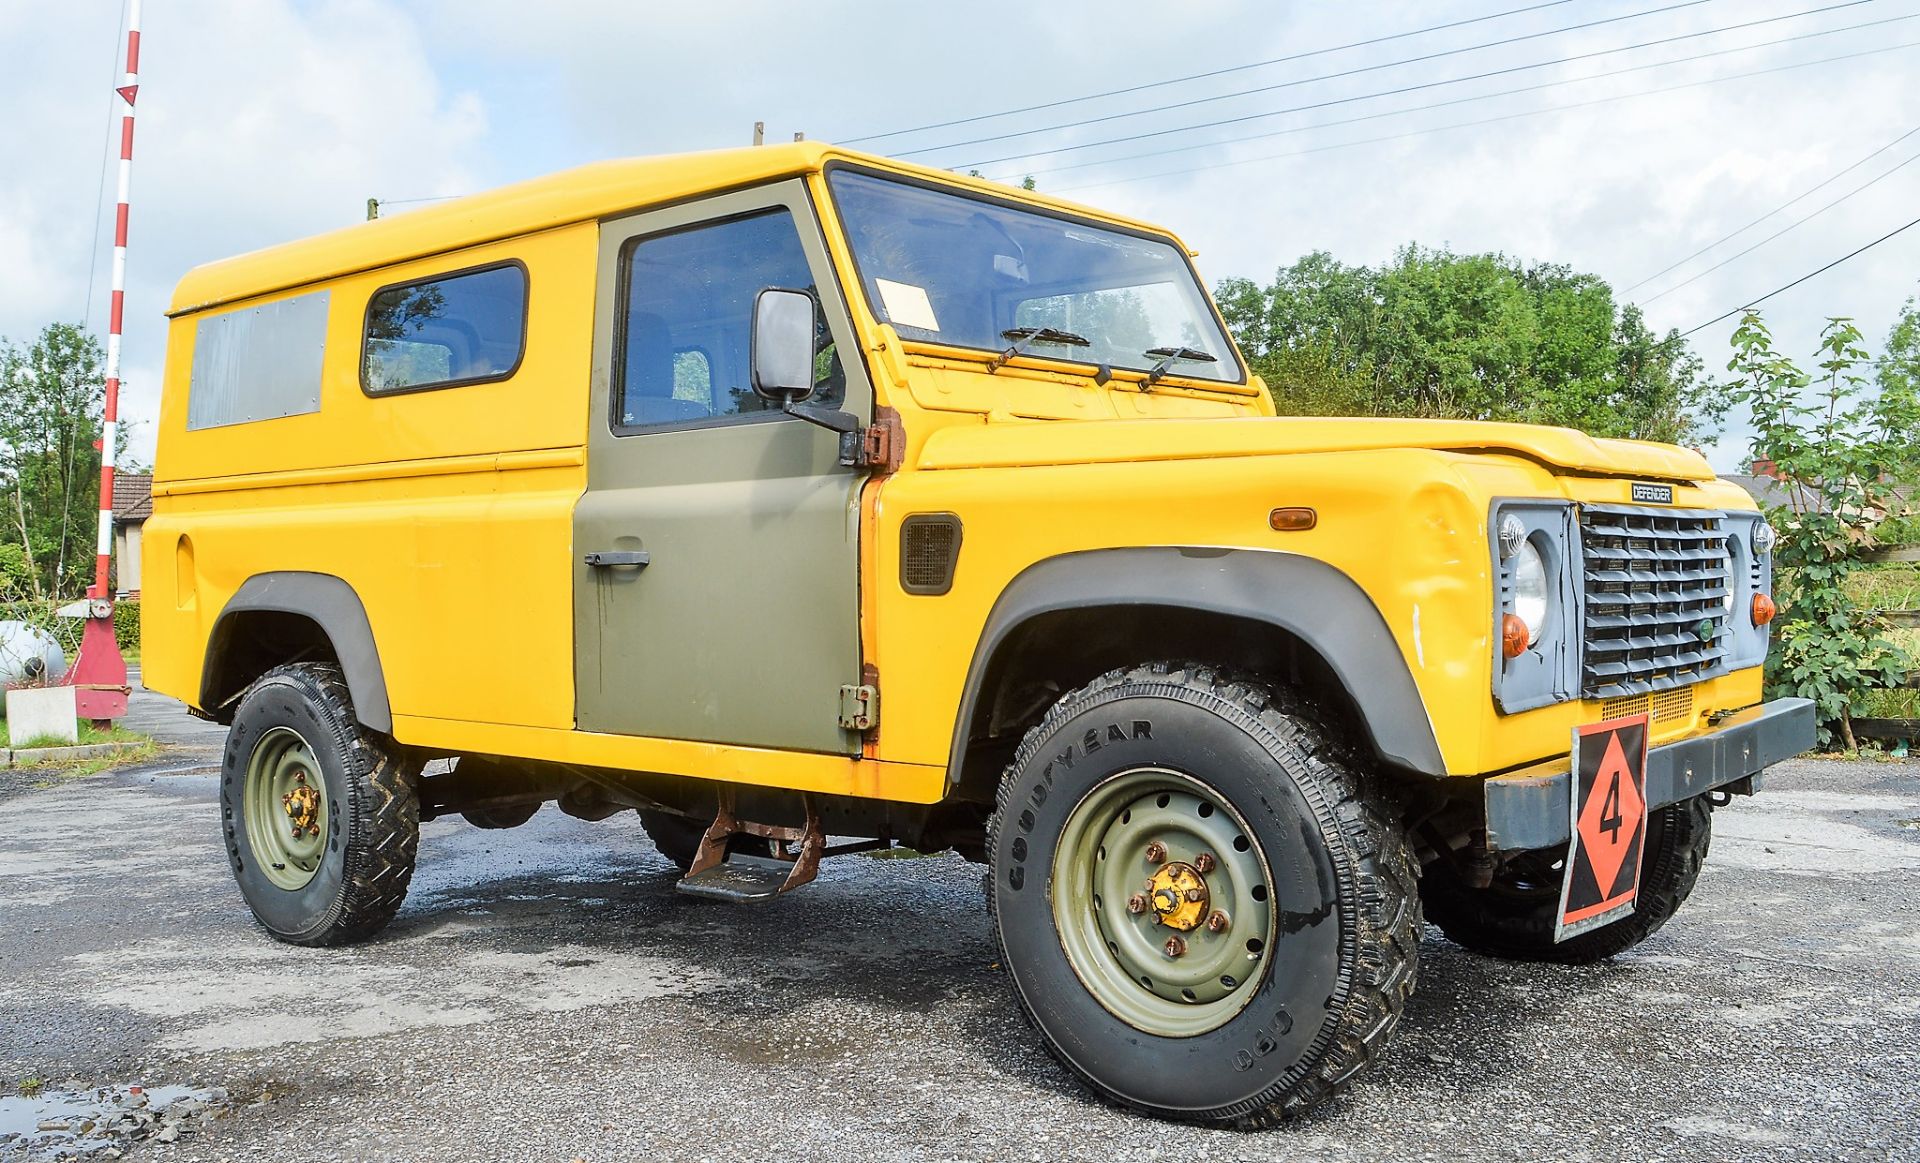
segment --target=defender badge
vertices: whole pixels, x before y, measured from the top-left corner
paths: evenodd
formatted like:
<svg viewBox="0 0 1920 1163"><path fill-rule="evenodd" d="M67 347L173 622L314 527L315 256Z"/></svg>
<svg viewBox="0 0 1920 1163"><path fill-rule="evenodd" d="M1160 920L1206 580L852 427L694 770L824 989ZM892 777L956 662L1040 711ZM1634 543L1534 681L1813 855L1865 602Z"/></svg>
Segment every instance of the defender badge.
<svg viewBox="0 0 1920 1163"><path fill-rule="evenodd" d="M1633 482L1631 486L1631 498L1634 502L1647 503L1672 504L1674 498L1672 485Z"/></svg>

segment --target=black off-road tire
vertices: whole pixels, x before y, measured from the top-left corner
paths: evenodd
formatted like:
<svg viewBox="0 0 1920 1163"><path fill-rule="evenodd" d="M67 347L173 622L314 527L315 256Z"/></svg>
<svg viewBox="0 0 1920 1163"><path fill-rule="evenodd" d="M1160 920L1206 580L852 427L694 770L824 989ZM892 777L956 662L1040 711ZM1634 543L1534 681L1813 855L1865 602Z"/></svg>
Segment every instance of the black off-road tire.
<svg viewBox="0 0 1920 1163"><path fill-rule="evenodd" d="M257 680L242 697L226 742L221 773L222 832L241 891L259 924L278 940L299 946L349 945L374 935L391 921L404 900L415 866L419 837L418 765L390 739L360 725L355 716L341 669L331 663L299 663L278 667ZM286 890L271 882L257 863L244 817L244 782L254 745L275 727L292 728L308 743L318 764L326 793L326 844L312 879L300 889Z"/></svg>
<svg viewBox="0 0 1920 1163"><path fill-rule="evenodd" d="M1469 887L1455 874L1437 865L1428 869L1422 885L1427 917L1450 939L1468 949L1511 960L1582 965L1608 959L1642 942L1670 920L1692 891L1708 852L1711 835L1711 808L1706 796L1699 796L1650 812L1638 894L1632 912L1618 921L1576 935L1557 945L1553 940L1559 901L1559 881L1545 872L1565 850L1522 856L1539 867L1534 874L1496 872L1494 885L1483 889Z"/></svg>
<svg viewBox="0 0 1920 1163"><path fill-rule="evenodd" d="M691 867L704 832L704 825L690 818L666 812L638 811L643 828L660 853L684 873Z"/></svg>
<svg viewBox="0 0 1920 1163"><path fill-rule="evenodd" d="M1354 748L1326 729L1327 719L1295 692L1234 679L1200 663L1164 662L1111 672L1064 696L1025 737L1002 780L987 835L987 898L996 936L1018 1002L1052 1055L1102 1098L1155 1117L1255 1129L1304 1112L1342 1091L1387 1046L1415 986L1421 920L1415 861L1396 805ZM1178 1038L1149 1032L1110 1012L1078 975L1065 951L1054 912L1052 872L1064 825L1090 792L1145 768L1179 772L1203 782L1245 825L1271 867L1276 928L1270 955L1240 988L1252 991L1244 1007L1213 1029Z"/></svg>

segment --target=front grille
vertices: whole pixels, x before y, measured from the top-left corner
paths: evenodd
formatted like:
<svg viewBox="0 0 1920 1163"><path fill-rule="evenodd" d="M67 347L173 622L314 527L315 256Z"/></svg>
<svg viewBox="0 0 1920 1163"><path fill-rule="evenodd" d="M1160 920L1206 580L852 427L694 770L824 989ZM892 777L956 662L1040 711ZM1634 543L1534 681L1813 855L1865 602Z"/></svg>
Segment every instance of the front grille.
<svg viewBox="0 0 1920 1163"><path fill-rule="evenodd" d="M1709 511L1587 505L1580 512L1584 597L1582 670L1583 696L1597 700L1645 694L1691 685L1715 672L1725 654L1722 638L1728 628L1725 599L1732 581L1722 513Z"/></svg>

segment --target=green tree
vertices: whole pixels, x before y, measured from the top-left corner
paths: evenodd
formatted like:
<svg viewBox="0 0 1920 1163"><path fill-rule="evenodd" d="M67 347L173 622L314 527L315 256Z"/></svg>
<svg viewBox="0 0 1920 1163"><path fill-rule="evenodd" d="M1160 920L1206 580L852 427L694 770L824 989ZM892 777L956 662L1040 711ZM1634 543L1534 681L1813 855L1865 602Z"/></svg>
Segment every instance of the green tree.
<svg viewBox="0 0 1920 1163"><path fill-rule="evenodd" d="M1788 501L1767 514L1777 533L1774 587L1780 610L1766 671L1770 696L1802 696L1815 701L1823 744L1839 740L1856 749L1850 720L1863 692L1899 685L1913 663L1887 635L1884 619L1852 598L1845 584L1874 540L1873 528L1920 472L1920 405L1910 382L1874 385L1865 373L1870 361L1857 328L1847 319L1831 318L1823 332L1815 376L1778 351L1759 313L1749 310L1733 335L1732 381L1722 384L1714 414L1742 410L1753 429L1751 454L1774 462Z"/></svg>
<svg viewBox="0 0 1920 1163"><path fill-rule="evenodd" d="M1617 305L1606 281L1553 263L1527 267L1501 254L1461 255L1409 245L1379 269L1344 264L1318 251L1279 271L1268 287L1243 279L1226 279L1216 291L1223 312L1253 364L1272 386L1283 411L1298 414L1456 417L1566 425L1603 435L1679 441L1695 434L1691 413L1701 366L1678 335L1654 336L1636 307Z"/></svg>
<svg viewBox="0 0 1920 1163"><path fill-rule="evenodd" d="M57 323L46 326L35 341L22 347L0 337L0 542L18 546L28 588L38 597L67 597L81 592L92 576L99 491L103 351L95 338L76 325Z"/></svg>
<svg viewBox="0 0 1920 1163"><path fill-rule="evenodd" d="M1878 368L1877 379L1881 390L1911 399L1920 391L1920 298L1908 297L1898 317L1888 333L1883 356Z"/></svg>
<svg viewBox="0 0 1920 1163"><path fill-rule="evenodd" d="M1886 338L1884 353L1877 372L1878 385L1882 393L1910 404L1920 393L1920 298L1908 297ZM1889 506L1887 517L1874 530L1876 538L1884 543L1914 544L1920 541L1920 490L1909 490L1902 499L1896 499Z"/></svg>

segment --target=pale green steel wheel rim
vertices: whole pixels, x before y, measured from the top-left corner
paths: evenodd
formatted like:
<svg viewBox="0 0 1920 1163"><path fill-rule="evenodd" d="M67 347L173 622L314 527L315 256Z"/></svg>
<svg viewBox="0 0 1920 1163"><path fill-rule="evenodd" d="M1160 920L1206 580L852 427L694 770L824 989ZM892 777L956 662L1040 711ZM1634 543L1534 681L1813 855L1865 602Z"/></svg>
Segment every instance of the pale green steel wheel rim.
<svg viewBox="0 0 1920 1163"><path fill-rule="evenodd" d="M248 760L243 795L248 838L256 860L271 883L284 890L297 891L314 879L329 841L328 804L321 768L311 747L299 733L285 726L272 728L259 738Z"/></svg>
<svg viewBox="0 0 1920 1163"><path fill-rule="evenodd" d="M1193 1037L1222 1026L1252 999L1266 970L1275 934L1270 871L1257 837L1228 802L1202 780L1165 768L1138 768L1116 774L1089 791L1066 819L1055 855L1049 894L1056 928L1070 964L1085 987L1112 1014L1145 1033L1171 1037ZM1191 917L1162 911L1150 879L1198 873L1200 902L1175 899L1182 911L1198 903L1201 922L1182 929ZM1144 911L1129 911L1137 894L1148 899ZM1169 938L1178 938L1183 947L1176 955L1167 951ZM1223 914L1218 929L1205 922L1216 913Z"/></svg>

